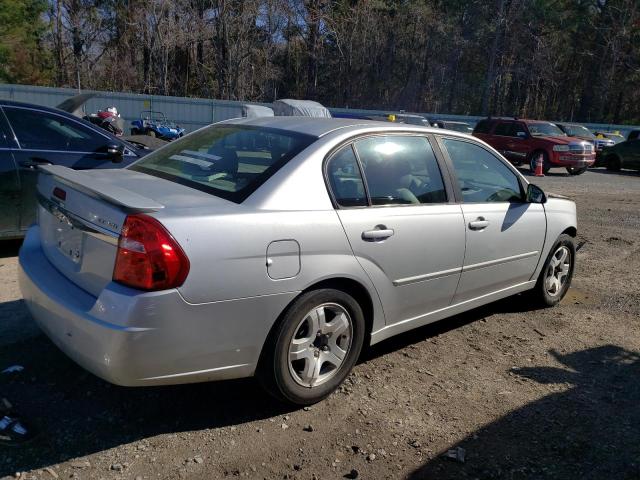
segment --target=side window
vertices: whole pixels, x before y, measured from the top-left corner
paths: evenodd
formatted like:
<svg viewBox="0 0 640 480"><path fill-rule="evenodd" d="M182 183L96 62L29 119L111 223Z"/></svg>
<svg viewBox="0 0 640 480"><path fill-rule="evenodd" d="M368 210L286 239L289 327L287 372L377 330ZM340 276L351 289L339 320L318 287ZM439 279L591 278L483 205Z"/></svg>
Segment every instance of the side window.
<svg viewBox="0 0 640 480"><path fill-rule="evenodd" d="M509 122L499 122L494 131L494 135L507 136L513 136L513 123Z"/></svg>
<svg viewBox="0 0 640 480"><path fill-rule="evenodd" d="M452 161L459 185L462 192L463 202L469 203L500 202L518 202L522 201L521 187L516 174L512 171L499 159L483 148L472 143L450 139L443 139L443 142Z"/></svg>
<svg viewBox="0 0 640 480"><path fill-rule="evenodd" d="M525 138L527 136L525 128L523 124L519 123L514 123L513 126L513 130L512 135L515 137Z"/></svg>
<svg viewBox="0 0 640 480"><path fill-rule="evenodd" d="M5 107L4 111L22 148L25 149L91 152L101 151L108 142L106 138L77 123L59 116L40 111L18 108Z"/></svg>
<svg viewBox="0 0 640 480"><path fill-rule="evenodd" d="M364 175L372 205L441 203L446 201L446 195L442 177L430 143L426 138L414 136L379 136L356 141L354 145L364 170Z"/></svg>
<svg viewBox="0 0 640 480"><path fill-rule="evenodd" d="M331 157L327 165L327 173L330 185L336 201L339 205L344 207L365 206L368 204L360 171L356 157L351 146L348 146L343 148Z"/></svg>
<svg viewBox="0 0 640 480"><path fill-rule="evenodd" d="M474 133L488 133L490 130L491 123L487 120L480 120L476 125L474 129Z"/></svg>

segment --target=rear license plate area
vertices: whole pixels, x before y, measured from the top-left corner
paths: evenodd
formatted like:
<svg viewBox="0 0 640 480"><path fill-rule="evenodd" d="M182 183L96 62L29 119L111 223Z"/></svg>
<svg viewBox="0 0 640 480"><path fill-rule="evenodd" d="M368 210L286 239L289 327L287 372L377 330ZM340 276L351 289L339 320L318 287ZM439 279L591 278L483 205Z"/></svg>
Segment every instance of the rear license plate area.
<svg viewBox="0 0 640 480"><path fill-rule="evenodd" d="M82 258L83 242L83 232L75 227L66 215L58 211L55 216L56 216L57 222L55 230L55 239L58 250L65 256L75 263L80 263Z"/></svg>

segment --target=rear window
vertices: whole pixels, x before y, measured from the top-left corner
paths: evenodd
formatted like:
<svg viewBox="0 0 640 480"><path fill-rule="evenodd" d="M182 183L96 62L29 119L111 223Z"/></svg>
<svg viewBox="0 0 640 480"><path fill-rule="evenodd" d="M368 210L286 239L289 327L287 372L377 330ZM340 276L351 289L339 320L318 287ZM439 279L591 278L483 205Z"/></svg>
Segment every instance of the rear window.
<svg viewBox="0 0 640 480"><path fill-rule="evenodd" d="M172 143L136 162L130 169L172 181L239 203L245 199L292 158L314 141L316 137L270 128L227 124L223 125L213 125Z"/></svg>

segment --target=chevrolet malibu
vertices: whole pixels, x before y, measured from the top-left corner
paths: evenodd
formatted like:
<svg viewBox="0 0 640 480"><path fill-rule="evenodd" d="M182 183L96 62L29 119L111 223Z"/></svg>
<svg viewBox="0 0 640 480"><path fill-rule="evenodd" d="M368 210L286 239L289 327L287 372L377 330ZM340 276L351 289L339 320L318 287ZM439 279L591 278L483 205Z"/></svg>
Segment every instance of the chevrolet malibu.
<svg viewBox="0 0 640 480"><path fill-rule="evenodd" d="M338 387L352 369L364 347L406 331L521 292L518 300L552 306L560 301L570 286L575 260L576 211L574 202L545 193L530 183L499 154L482 141L465 134L426 127L348 119L268 117L232 120L209 126L172 143L122 170L76 171L60 166L43 166L38 185L38 223L31 227L20 252L20 287L33 318L56 345L81 366L112 383L128 386L172 384L257 376L267 390L283 400L302 405L320 401Z"/></svg>

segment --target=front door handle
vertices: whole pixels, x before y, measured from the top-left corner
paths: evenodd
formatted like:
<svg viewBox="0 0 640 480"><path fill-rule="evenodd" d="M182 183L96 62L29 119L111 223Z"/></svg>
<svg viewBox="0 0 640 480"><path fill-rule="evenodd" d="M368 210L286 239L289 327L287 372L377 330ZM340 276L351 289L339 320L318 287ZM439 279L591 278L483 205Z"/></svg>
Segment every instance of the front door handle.
<svg viewBox="0 0 640 480"><path fill-rule="evenodd" d="M482 230L486 228L489 224L489 220L488 222L484 217L478 217L476 220L469 222L469 229L474 230Z"/></svg>
<svg viewBox="0 0 640 480"><path fill-rule="evenodd" d="M368 241L379 241L384 240L394 235L394 229L388 229L384 226L380 226L376 228L377 229L362 232L362 239Z"/></svg>

